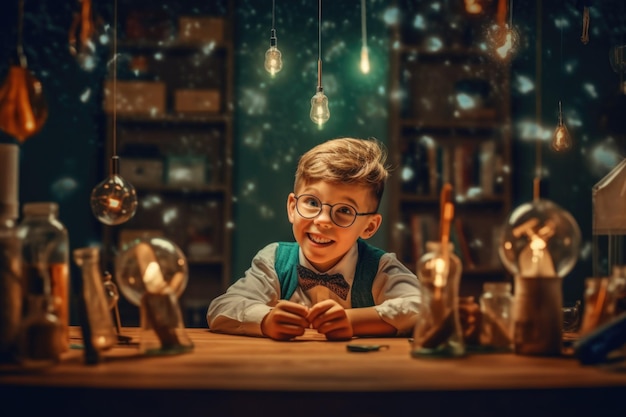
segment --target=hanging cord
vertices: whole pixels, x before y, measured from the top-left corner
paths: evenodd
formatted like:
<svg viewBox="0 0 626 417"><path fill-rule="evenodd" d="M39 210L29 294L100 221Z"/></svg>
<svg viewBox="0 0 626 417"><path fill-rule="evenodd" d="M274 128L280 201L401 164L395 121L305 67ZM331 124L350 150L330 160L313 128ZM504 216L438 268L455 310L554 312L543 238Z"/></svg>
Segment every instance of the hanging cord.
<svg viewBox="0 0 626 417"><path fill-rule="evenodd" d="M272 31L276 30L275 29L275 0L273 0L272 3Z"/></svg>
<svg viewBox="0 0 626 417"><path fill-rule="evenodd" d="M537 201L540 197L541 165L542 164L541 157L541 142L540 129L539 129L541 122L541 52L542 54L541 41L542 34L541 27L542 15L541 0L536 0L537 7L536 10L536 29L537 33L536 38L536 82L537 86L536 90L535 99L537 131L536 150L536 168L535 177L533 183L533 200Z"/></svg>
<svg viewBox="0 0 626 417"><path fill-rule="evenodd" d="M117 57L117 36L118 14L118 5L117 0L114 0L114 15L113 38L113 107L113 135L112 148L113 158L117 158Z"/></svg>
<svg viewBox="0 0 626 417"><path fill-rule="evenodd" d="M317 91L323 91L322 84L322 69L321 48L321 22L322 10L321 12L322 4L322 0L318 0L318 82Z"/></svg>
<svg viewBox="0 0 626 417"><path fill-rule="evenodd" d="M17 41L16 48L20 67L26 68L27 64L26 59L23 48L23 28L24 6L24 0L20 0L18 6L18 26Z"/></svg>
<svg viewBox="0 0 626 417"><path fill-rule="evenodd" d="M367 40L366 19L366 0L361 0L361 5L362 35L362 44L365 48L367 45Z"/></svg>

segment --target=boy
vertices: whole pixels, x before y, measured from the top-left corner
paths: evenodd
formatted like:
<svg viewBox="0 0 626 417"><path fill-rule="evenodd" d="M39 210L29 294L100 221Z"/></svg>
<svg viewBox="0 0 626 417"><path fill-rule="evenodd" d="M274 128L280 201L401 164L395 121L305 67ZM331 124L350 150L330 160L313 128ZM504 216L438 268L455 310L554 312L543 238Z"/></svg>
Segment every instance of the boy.
<svg viewBox="0 0 626 417"><path fill-rule="evenodd" d="M288 195L287 211L296 242L271 243L257 253L244 277L231 285L227 292L212 301L207 312L208 328L217 332L269 337L276 340L288 340L303 334L311 326L330 340L347 340L355 336L392 336L409 334L413 330L421 300L421 287L416 276L397 260L395 254L387 253L366 243L365 239L372 237L381 225L382 217L378 210L388 173L385 166L386 152L379 141L348 138L338 138L323 143L310 150L300 158L295 177L294 192Z"/></svg>

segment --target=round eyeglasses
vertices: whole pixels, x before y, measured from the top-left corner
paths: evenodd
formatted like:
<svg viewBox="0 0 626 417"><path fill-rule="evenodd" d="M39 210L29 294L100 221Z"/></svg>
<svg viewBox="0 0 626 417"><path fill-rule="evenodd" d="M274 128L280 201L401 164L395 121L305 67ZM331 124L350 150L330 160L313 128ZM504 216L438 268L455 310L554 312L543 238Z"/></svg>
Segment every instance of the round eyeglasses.
<svg viewBox="0 0 626 417"><path fill-rule="evenodd" d="M344 228L350 227L355 221L358 216L362 216L375 214L378 212L368 212L358 213L354 206L344 203L330 204L321 202L320 199L315 196L307 194L304 194L299 196L295 196L296 202L296 209L300 216L307 219L311 219L320 215L325 205L330 207L330 217L333 223L338 226Z"/></svg>

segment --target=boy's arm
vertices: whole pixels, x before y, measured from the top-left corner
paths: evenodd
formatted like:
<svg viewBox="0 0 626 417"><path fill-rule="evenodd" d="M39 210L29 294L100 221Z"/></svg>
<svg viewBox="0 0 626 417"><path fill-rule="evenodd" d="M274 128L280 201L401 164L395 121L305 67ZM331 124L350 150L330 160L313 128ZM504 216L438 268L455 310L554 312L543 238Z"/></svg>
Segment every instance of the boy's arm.
<svg viewBox="0 0 626 417"><path fill-rule="evenodd" d="M395 328L397 336L403 336L411 334L416 323L423 299L421 284L416 276L406 266L401 263L393 253L386 253L381 257L377 274L373 284L372 292L375 304L372 308L376 311L378 318ZM364 320L358 319L357 322L375 323L376 319L373 315ZM357 312L356 314L374 314Z"/></svg>
<svg viewBox="0 0 626 417"><path fill-rule="evenodd" d="M260 250L252 261L251 267L247 270L244 276L232 284L225 293L211 301L207 314L207 322L210 329L217 332L255 336L263 336L260 326L261 321L278 301L280 297L280 285L274 267L274 255L277 243L273 243Z"/></svg>
<svg viewBox="0 0 626 417"><path fill-rule="evenodd" d="M346 309L347 316L352 326L353 336L377 336L384 337L395 336L397 332L396 328L382 319L375 307L367 307L365 308L360 308Z"/></svg>

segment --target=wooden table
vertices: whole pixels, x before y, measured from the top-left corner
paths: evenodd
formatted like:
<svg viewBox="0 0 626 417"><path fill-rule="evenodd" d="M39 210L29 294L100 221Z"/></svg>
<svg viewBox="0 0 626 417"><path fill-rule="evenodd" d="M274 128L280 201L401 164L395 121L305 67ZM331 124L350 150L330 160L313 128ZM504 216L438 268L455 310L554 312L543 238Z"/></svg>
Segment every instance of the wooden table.
<svg viewBox="0 0 626 417"><path fill-rule="evenodd" d="M569 357L554 358L521 356L510 353L475 353L456 359L415 359L410 356L410 345L406 338L364 339L350 342L390 345L388 349L365 353L347 352L347 342L328 342L314 332L292 342L279 342L268 339L214 334L204 329L186 329L195 346L192 352L178 355L145 357L139 354L136 345L118 346L104 353L103 363L85 366L81 349L71 349L60 364L46 370L35 372L12 366L0 366L0 410L21 409L18 415L111 416L257 416L428 416L432 415L521 416L623 416L626 412L626 364L590 367L580 365L576 359ZM124 329L124 333L138 342L137 329Z"/></svg>

